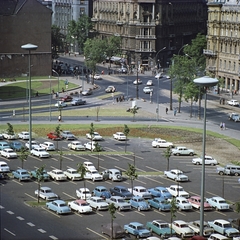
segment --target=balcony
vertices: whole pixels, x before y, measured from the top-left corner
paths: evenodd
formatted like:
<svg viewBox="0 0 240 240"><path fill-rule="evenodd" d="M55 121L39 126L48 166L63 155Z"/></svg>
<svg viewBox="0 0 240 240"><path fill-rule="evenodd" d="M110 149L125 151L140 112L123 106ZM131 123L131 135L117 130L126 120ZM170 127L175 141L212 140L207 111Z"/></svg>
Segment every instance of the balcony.
<svg viewBox="0 0 240 240"><path fill-rule="evenodd" d="M137 25L135 26L148 26L155 27L156 26L155 22L139 22L135 24Z"/></svg>
<svg viewBox="0 0 240 240"><path fill-rule="evenodd" d="M91 21L94 22L98 22L98 19L96 18L91 18Z"/></svg>
<svg viewBox="0 0 240 240"><path fill-rule="evenodd" d="M211 56L213 56L217 57L217 51L210 50L206 49L203 49L203 54Z"/></svg>
<svg viewBox="0 0 240 240"><path fill-rule="evenodd" d="M147 48L143 48L141 49L135 49L135 52L139 52L150 53L154 53L155 51L155 50L151 48L152 49Z"/></svg>
<svg viewBox="0 0 240 240"><path fill-rule="evenodd" d="M136 37L134 38L139 39L156 39L156 36L154 35L136 35Z"/></svg>
<svg viewBox="0 0 240 240"><path fill-rule="evenodd" d="M121 26L125 23L122 21L118 21L115 23L119 26Z"/></svg>

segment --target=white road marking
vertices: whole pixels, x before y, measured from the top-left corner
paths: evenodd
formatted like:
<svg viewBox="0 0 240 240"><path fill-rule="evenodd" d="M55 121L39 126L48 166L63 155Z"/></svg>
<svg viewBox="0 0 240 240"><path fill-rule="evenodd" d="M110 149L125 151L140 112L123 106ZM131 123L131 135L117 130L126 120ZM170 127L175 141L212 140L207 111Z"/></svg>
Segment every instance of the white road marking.
<svg viewBox="0 0 240 240"><path fill-rule="evenodd" d="M18 216L17 219L22 220L20 221L26 220L20 216Z"/></svg>
<svg viewBox="0 0 240 240"><path fill-rule="evenodd" d="M26 224L30 225L28 226L34 227L36 225L30 222Z"/></svg>
<svg viewBox="0 0 240 240"><path fill-rule="evenodd" d="M13 233L12 232L5 228L3 229L12 235L15 236L17 235Z"/></svg>
<svg viewBox="0 0 240 240"><path fill-rule="evenodd" d="M38 231L42 233L46 233L46 231L42 229L38 229Z"/></svg>
<svg viewBox="0 0 240 240"><path fill-rule="evenodd" d="M11 211L7 211L7 213L11 214L15 214Z"/></svg>
<svg viewBox="0 0 240 240"><path fill-rule="evenodd" d="M54 240L57 240L58 238L54 236L51 235L51 236L48 237Z"/></svg>

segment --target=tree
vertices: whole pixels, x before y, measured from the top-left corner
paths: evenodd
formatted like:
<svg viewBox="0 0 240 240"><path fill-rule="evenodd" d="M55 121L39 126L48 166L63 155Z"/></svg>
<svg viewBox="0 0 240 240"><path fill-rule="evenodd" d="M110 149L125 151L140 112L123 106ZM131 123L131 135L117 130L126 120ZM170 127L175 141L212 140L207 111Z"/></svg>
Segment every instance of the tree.
<svg viewBox="0 0 240 240"><path fill-rule="evenodd" d="M174 218L176 218L176 213L178 209L177 206L176 202L176 198L173 197L170 202L171 206L170 210L171 218L170 220L171 224L171 237L173 233L172 230L172 223Z"/></svg>
<svg viewBox="0 0 240 240"><path fill-rule="evenodd" d="M22 147L20 150L20 154L19 157L21 161L21 166L22 170L23 168L24 161L26 161L28 157L29 153L29 152L26 148Z"/></svg>
<svg viewBox="0 0 240 240"><path fill-rule="evenodd" d="M94 130L95 131L93 123L90 124L90 129L89 133L91 138L91 153L93 150L93 146L92 146L94 134Z"/></svg>
<svg viewBox="0 0 240 240"><path fill-rule="evenodd" d="M39 195L40 191L41 181L45 180L44 179L44 176L43 176L45 168L45 166L43 166L39 168L36 170L36 177L38 184L38 202L39 204L40 194Z"/></svg>
<svg viewBox="0 0 240 240"><path fill-rule="evenodd" d="M139 112L138 111L139 108L135 105L134 107L130 109L130 113L134 114L133 115L133 123L135 120L135 114Z"/></svg>
<svg viewBox="0 0 240 240"><path fill-rule="evenodd" d="M69 22L68 27L67 42L70 44L75 44L76 41L80 51L83 51L84 47L84 43L85 43L89 36L89 32L93 29L93 25L91 21L91 18L86 15L87 14L82 14L78 20L77 21L73 20Z"/></svg>
<svg viewBox="0 0 240 240"><path fill-rule="evenodd" d="M126 135L125 146L125 152L126 154L127 144L127 137L130 131L130 130L126 124L124 126L124 134Z"/></svg>
<svg viewBox="0 0 240 240"><path fill-rule="evenodd" d="M64 51L64 47L65 35L60 32L61 31L59 27L55 25L52 25L51 31L52 41L52 55L53 59L56 59L58 56L58 52L62 52Z"/></svg>
<svg viewBox="0 0 240 240"><path fill-rule="evenodd" d="M128 168L126 172L126 174L131 181L131 187L133 193L133 182L136 178L137 180L138 175L137 175L135 166L132 164L128 163Z"/></svg>
<svg viewBox="0 0 240 240"><path fill-rule="evenodd" d="M172 154L172 151L170 145L169 148L168 146L166 150L164 150L164 156L167 160L167 171L169 171L169 161Z"/></svg>
<svg viewBox="0 0 240 240"><path fill-rule="evenodd" d="M84 47L85 65L91 70L92 74L92 82L94 85L94 80L93 76L95 75L96 71L96 64L99 63L100 63L105 60L104 53L105 46L105 42L100 39L96 38L92 38L94 39L87 39L85 43L84 42Z"/></svg>
<svg viewBox="0 0 240 240"><path fill-rule="evenodd" d="M95 150L98 154L98 170L99 172L99 167L100 169L99 164L99 153L102 149L98 142L96 142L94 146L95 146Z"/></svg>
<svg viewBox="0 0 240 240"><path fill-rule="evenodd" d="M86 172L88 172L87 168L81 163L77 165L78 167L77 172L79 172L81 176L82 180L83 178L84 186L84 190L86 188L86 184L85 177ZM86 198L86 190L85 192L85 200Z"/></svg>
<svg viewBox="0 0 240 240"><path fill-rule="evenodd" d="M116 208L114 204L115 203L110 203L112 204L109 204L109 206L108 210L111 216L111 239L115 239L113 237L113 220L117 217L115 216Z"/></svg>
<svg viewBox="0 0 240 240"><path fill-rule="evenodd" d="M15 134L14 131L12 124L8 123L7 122L7 127L8 125L6 132L7 130L7 134L10 135L14 135Z"/></svg>

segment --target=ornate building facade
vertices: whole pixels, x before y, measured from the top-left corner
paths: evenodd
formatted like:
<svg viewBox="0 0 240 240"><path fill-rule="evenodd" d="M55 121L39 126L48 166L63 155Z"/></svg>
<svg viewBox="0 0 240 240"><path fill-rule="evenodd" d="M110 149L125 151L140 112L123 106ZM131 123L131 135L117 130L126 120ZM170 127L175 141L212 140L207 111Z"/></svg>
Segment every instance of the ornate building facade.
<svg viewBox="0 0 240 240"><path fill-rule="evenodd" d="M206 69L209 73L218 78L223 78L225 83L225 89L232 91L239 91L240 63L240 27L239 23L240 19L240 4L238 0L215 0L208 3L208 23L207 44L207 48L204 52L207 58L207 64Z"/></svg>
<svg viewBox="0 0 240 240"><path fill-rule="evenodd" d="M206 0L174 0L170 1L166 0L93 0L93 13L92 20L95 24L95 29L102 38L112 35L121 36L122 40L122 48L124 56L128 61L128 64L132 63L144 65L149 68L157 66L168 67L171 57L179 51L183 45L190 43L192 39L196 37L197 33L201 33L206 34L207 8Z"/></svg>

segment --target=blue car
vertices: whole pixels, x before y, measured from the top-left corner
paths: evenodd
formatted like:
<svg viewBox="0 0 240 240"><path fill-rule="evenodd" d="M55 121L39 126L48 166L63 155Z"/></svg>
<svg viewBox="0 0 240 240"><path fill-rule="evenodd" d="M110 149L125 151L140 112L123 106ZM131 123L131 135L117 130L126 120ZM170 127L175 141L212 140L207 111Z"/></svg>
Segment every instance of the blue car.
<svg viewBox="0 0 240 240"><path fill-rule="evenodd" d="M95 188L92 193L94 197L95 196L100 197L104 199L109 198L111 197L111 193L108 191L106 187L102 186L99 186L95 187Z"/></svg>
<svg viewBox="0 0 240 240"><path fill-rule="evenodd" d="M164 197L166 199L171 199L172 197L172 196L169 192L165 187L154 187L156 188L152 188L148 189L148 190L154 198L155 197Z"/></svg>
<svg viewBox="0 0 240 240"><path fill-rule="evenodd" d="M22 147L23 149L24 147L24 145L19 141L12 141L14 142L10 142L9 144L12 149L16 151L20 151Z"/></svg>
<svg viewBox="0 0 240 240"><path fill-rule="evenodd" d="M131 206L131 207L135 208L139 211L145 210L145 211L150 209L150 208L149 204L145 201L145 199L139 196L134 196L136 197L131 198L129 202Z"/></svg>
<svg viewBox="0 0 240 240"><path fill-rule="evenodd" d="M146 238L152 235L150 231L145 228L144 225L138 222L132 222L126 225L124 225L124 229L126 233L129 233L133 235L137 238L144 238L142 237Z"/></svg>
<svg viewBox="0 0 240 240"><path fill-rule="evenodd" d="M148 204L152 207L158 209L160 211L170 211L171 205L165 198L161 197L157 197L157 198L150 199L148 200Z"/></svg>
<svg viewBox="0 0 240 240"><path fill-rule="evenodd" d="M66 214L71 213L71 209L69 208L65 202L66 201L60 200L54 200L56 201L48 202L46 203L46 207L50 210L54 211L55 212L58 214Z"/></svg>
<svg viewBox="0 0 240 240"><path fill-rule="evenodd" d="M114 188L110 188L110 191L112 195L116 196L120 196L124 198L125 199L130 199L133 195L126 187L122 186L115 186Z"/></svg>
<svg viewBox="0 0 240 240"><path fill-rule="evenodd" d="M42 177L43 181L48 181L50 178L49 174L45 171L47 170L43 170L43 172L42 176L37 176L37 169L30 172L31 177L36 179Z"/></svg>
<svg viewBox="0 0 240 240"><path fill-rule="evenodd" d="M17 170L12 172L14 178L18 179L20 181L27 181L31 179L30 175L27 170L23 169L19 169Z"/></svg>

